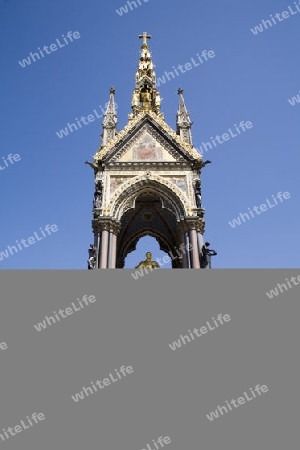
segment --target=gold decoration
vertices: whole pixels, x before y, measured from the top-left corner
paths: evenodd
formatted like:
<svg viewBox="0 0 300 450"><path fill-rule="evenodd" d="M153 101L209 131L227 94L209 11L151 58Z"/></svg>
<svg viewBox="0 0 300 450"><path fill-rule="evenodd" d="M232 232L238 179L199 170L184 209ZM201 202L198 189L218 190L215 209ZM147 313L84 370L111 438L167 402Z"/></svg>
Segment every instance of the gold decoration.
<svg viewBox="0 0 300 450"><path fill-rule="evenodd" d="M142 37L143 41L143 45L146 46L147 46L147 39L151 39L152 37L153 36L147 35L147 32L143 32L143 35L139 35L140 40Z"/></svg>
<svg viewBox="0 0 300 450"><path fill-rule="evenodd" d="M152 261L152 256L151 252L147 252L146 255L146 260L140 262L135 268L148 269L156 269L160 268L159 264L155 261Z"/></svg>
<svg viewBox="0 0 300 450"><path fill-rule="evenodd" d="M95 163L100 159L104 157L112 148L119 141L141 120L143 116L147 114L153 118L169 135L173 137L176 142L180 145L195 159L199 161L202 161L202 156L195 150L193 146L187 143L178 135L175 132L164 120L161 114L157 114L152 111L141 111L133 118L129 122L122 131L117 134L109 143L107 146L100 148L94 157L94 161Z"/></svg>
<svg viewBox="0 0 300 450"><path fill-rule="evenodd" d="M168 126L164 120L164 115L160 113L161 98L156 86L156 76L153 68L153 64L147 42L152 37L145 32L138 37L143 40L143 42L140 53L139 67L136 73L136 85L133 93L131 106L134 113L128 116L128 125L120 132L106 145L100 147L94 158L95 163L106 155L142 118L145 114L149 114L175 141L175 142L183 147L187 153L191 155L196 161L201 161L202 157L195 149L193 145L189 144L178 135ZM111 93L114 93L114 88L111 88ZM180 88L179 93L183 92Z"/></svg>

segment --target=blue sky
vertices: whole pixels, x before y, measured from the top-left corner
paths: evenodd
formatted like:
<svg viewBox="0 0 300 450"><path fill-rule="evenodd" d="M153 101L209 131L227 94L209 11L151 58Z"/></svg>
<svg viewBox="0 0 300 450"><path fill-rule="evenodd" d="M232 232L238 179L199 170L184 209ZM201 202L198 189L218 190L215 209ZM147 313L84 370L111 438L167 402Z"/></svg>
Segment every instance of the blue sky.
<svg viewBox="0 0 300 450"><path fill-rule="evenodd" d="M249 30L274 15L288 10L289 6L297 11L293 1L286 0L249 2L216 0L212 2L189 0L140 0L141 5L121 16L115 11L125 4L125 0L66 0L46 2L35 0L0 0L1 55L2 67L0 87L2 104L0 165L4 166L9 154L19 154L21 159L0 171L1 207L0 253L48 225L57 224L58 230L25 249L0 261L1 269L86 269L87 250L93 239L91 227L94 184L93 172L83 161L91 159L99 147L101 128L99 119L60 139L55 133L77 118L98 112L108 100L110 86L115 86L118 109L119 131L127 124L140 45L139 35L145 30L153 36L150 45L157 76L189 62L204 50L214 50L215 57L160 86L162 108L167 123L174 129L178 99L177 90L180 85L184 90L185 100L193 121L193 141L196 148L213 137L234 130L234 124L251 121L253 127L204 153L204 158L213 162L203 170L202 183L203 204L206 210L206 232L204 237L219 254L212 262L215 268L278 268L299 267L299 147L300 102L292 106L287 100L298 95L300 88L299 39L300 13L295 13L256 35ZM23 68L18 62L45 45L50 46L69 32L79 31L79 38ZM256 206L270 202L278 192L289 192L291 197L232 228L228 222ZM150 238L145 238L127 260L126 267L134 267L150 248L156 257L161 254Z"/></svg>

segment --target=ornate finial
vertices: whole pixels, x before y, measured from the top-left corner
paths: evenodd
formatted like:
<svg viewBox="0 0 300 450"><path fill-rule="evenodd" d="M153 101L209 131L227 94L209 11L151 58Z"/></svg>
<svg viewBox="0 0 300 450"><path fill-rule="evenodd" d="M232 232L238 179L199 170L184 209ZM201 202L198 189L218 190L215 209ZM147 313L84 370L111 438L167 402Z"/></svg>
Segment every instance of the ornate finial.
<svg viewBox="0 0 300 450"><path fill-rule="evenodd" d="M143 44L141 48L138 68L136 75L135 89L132 96L132 102L131 104L134 116L138 114L142 111L146 112L151 111L159 115L160 112L160 105L162 100L156 88L156 75L154 71L154 67L149 49L147 43L147 39L151 39L151 36L145 32L138 37L143 40ZM128 120L132 120L132 116L130 115Z"/></svg>
<svg viewBox="0 0 300 450"><path fill-rule="evenodd" d="M142 39L143 39L143 46L145 46L146 45L147 47L147 39L151 39L153 37L149 35L147 35L147 32L143 32L143 35L139 35L139 38Z"/></svg>
<svg viewBox="0 0 300 450"><path fill-rule="evenodd" d="M177 129L177 134L185 141L189 144L192 145L192 138L191 131L192 121L191 121L189 113L186 108L183 96L183 91L180 87L178 90L179 98L179 107L177 113L176 121Z"/></svg>
<svg viewBox="0 0 300 450"><path fill-rule="evenodd" d="M117 130L117 118L116 109L114 101L114 98L115 90L112 86L110 89L110 96L104 116L102 125L103 127L103 131L101 136L102 138L102 142L101 146L105 146L115 137Z"/></svg>

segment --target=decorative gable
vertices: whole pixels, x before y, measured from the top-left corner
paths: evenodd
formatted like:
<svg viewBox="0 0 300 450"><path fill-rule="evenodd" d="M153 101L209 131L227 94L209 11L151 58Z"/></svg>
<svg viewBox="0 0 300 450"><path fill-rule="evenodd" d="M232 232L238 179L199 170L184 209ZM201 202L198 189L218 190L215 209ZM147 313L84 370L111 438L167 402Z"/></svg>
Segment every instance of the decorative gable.
<svg viewBox="0 0 300 450"><path fill-rule="evenodd" d="M100 158L107 162L148 162L190 162L194 160L201 160L201 157L192 146L186 143L165 123L163 119L156 117L152 117L152 114L144 114L140 116L138 121L134 120L120 133L115 138L107 147L102 148L94 158L96 162Z"/></svg>
<svg viewBox="0 0 300 450"><path fill-rule="evenodd" d="M148 161L176 161L176 158L165 148L162 145L154 136L152 136L148 130L144 130L135 141L135 142L130 145L128 149L119 160L121 162L141 162Z"/></svg>

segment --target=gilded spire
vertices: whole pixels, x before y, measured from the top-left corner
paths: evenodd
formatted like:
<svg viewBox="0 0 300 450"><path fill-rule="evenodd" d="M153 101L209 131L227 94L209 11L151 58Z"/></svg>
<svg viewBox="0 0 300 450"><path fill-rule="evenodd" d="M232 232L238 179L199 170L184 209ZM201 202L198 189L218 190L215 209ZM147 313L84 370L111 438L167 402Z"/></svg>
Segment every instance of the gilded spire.
<svg viewBox="0 0 300 450"><path fill-rule="evenodd" d="M107 104L107 108L104 114L104 119L102 124L103 128L102 137L102 145L100 146L106 146L115 136L117 132L117 117L115 104L114 99L115 89L112 87L110 90L110 98L108 103Z"/></svg>
<svg viewBox="0 0 300 450"><path fill-rule="evenodd" d="M177 130L176 131L179 136L185 141L189 144L192 145L192 141L191 128L192 124L193 124L190 118L190 115L186 108L183 96L183 91L180 87L178 90L179 98L179 108L177 112L176 121Z"/></svg>
<svg viewBox="0 0 300 450"><path fill-rule="evenodd" d="M132 98L132 106L133 114L136 115L142 111L152 111L159 115L161 99L159 93L156 88L156 75L154 71L154 67L148 45L147 40L152 38L145 32L138 37L144 40L141 47L138 70L136 71L135 88Z"/></svg>

